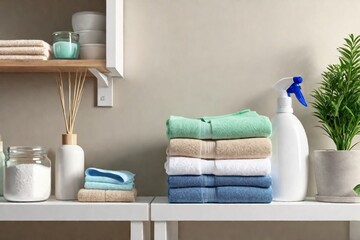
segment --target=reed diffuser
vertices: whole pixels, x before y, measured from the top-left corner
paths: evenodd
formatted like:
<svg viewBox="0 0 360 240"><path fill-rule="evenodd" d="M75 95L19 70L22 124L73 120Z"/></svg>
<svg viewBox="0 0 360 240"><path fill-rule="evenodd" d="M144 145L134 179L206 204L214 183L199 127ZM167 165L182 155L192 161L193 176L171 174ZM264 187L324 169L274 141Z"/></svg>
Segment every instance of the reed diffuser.
<svg viewBox="0 0 360 240"><path fill-rule="evenodd" d="M87 70L83 72L67 73L67 80L63 79L63 75L60 71L57 81L57 87L61 104L61 107L66 130L66 134L62 134L62 145L56 153L55 172L55 197L59 200L72 200L77 199L77 192L83 187L84 181L84 152L82 148L77 145L77 135L73 132L77 114L81 102ZM66 90L68 91L66 95Z"/></svg>

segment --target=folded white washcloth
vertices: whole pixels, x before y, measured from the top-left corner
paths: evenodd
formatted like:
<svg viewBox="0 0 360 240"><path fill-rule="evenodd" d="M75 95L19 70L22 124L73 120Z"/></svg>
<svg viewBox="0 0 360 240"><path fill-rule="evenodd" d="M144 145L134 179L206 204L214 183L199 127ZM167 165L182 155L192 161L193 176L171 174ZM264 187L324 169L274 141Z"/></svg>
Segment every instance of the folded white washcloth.
<svg viewBox="0 0 360 240"><path fill-rule="evenodd" d="M0 55L42 55L46 57L49 57L50 55L50 50L43 47L0 47Z"/></svg>
<svg viewBox="0 0 360 240"><path fill-rule="evenodd" d="M165 167L167 175L201 175L205 174L222 175L249 176L262 176L269 175L271 171L271 166L269 158L263 159L245 159L217 160L205 160L197 158L177 157L168 157L165 163Z"/></svg>
<svg viewBox="0 0 360 240"><path fill-rule="evenodd" d="M0 55L0 60L47 60L51 57L50 56L38 55Z"/></svg>
<svg viewBox="0 0 360 240"><path fill-rule="evenodd" d="M23 39L19 40L0 40L0 47L44 47L48 49L51 49L51 45L46 42L42 40L30 40Z"/></svg>

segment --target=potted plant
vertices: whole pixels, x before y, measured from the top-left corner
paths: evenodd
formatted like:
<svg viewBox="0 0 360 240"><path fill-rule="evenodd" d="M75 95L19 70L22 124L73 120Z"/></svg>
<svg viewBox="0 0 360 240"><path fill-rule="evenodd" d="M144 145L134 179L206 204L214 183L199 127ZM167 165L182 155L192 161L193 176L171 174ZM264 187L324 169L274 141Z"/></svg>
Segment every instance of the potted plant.
<svg viewBox="0 0 360 240"><path fill-rule="evenodd" d="M315 100L312 104L315 110L314 115L318 119L320 126L325 132L327 136L331 138L336 146L336 150L319 150L314 152L314 157L315 177L318 194L315 198L320 201L335 202L358 202L360 199L354 191L355 186L360 183L360 151L352 149L359 143L353 141L354 137L360 133L360 36L355 36L351 34L346 38L343 46L338 48L340 55L338 64L333 64L328 66L326 71L322 75L322 81L319 87L313 91L312 96Z"/></svg>

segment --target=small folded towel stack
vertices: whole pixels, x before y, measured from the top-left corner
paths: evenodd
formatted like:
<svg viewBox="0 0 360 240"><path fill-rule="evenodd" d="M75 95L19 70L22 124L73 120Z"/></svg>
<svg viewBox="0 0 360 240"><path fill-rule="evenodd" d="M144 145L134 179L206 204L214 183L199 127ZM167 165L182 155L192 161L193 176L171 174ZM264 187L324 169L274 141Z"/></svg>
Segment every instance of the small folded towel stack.
<svg viewBox="0 0 360 240"><path fill-rule="evenodd" d="M107 170L96 168L88 168L85 172L85 184L84 189L81 189L78 194L78 200L81 202L134 202L137 194L135 187L134 180L135 174L125 170L121 170L117 171Z"/></svg>
<svg viewBox="0 0 360 240"><path fill-rule="evenodd" d="M270 159L272 148L270 138L272 129L270 120L266 117L249 110L244 110L233 114L195 119L173 116L167 121L167 135L170 141L167 151L167 160L165 164L165 168L168 175L168 195L170 203L268 203L272 201L272 193L270 172L271 168Z"/></svg>
<svg viewBox="0 0 360 240"><path fill-rule="evenodd" d="M52 49L50 45L44 41L40 40L0 40L0 60L47 60L51 58Z"/></svg>

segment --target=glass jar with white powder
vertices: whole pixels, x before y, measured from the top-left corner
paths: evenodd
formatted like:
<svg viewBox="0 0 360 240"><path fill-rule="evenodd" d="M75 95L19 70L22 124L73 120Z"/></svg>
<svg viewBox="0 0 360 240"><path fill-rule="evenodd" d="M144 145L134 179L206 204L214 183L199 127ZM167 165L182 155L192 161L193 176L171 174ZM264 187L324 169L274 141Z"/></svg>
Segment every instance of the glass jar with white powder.
<svg viewBox="0 0 360 240"><path fill-rule="evenodd" d="M4 172L4 198L9 201L22 202L44 201L49 198L51 191L51 162L47 156L47 149L39 146L33 147L16 146L12 147L9 147L9 157L5 163Z"/></svg>

